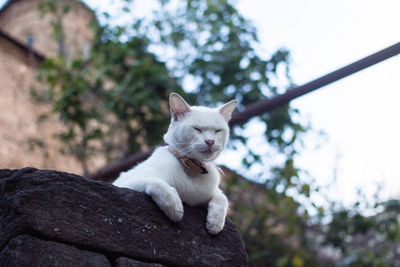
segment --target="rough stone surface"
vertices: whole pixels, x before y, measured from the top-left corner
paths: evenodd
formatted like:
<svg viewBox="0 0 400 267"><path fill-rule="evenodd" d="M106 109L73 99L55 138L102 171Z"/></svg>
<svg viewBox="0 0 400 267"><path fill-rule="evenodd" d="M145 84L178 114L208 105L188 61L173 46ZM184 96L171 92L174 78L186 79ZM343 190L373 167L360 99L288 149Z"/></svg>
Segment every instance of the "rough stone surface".
<svg viewBox="0 0 400 267"><path fill-rule="evenodd" d="M119 258L115 261L115 267L163 267L165 266L160 264L154 263L147 263L131 259L123 257Z"/></svg>
<svg viewBox="0 0 400 267"><path fill-rule="evenodd" d="M37 170L30 167L18 170L0 170L0 250L4 249L10 240L22 234L27 234L44 239L75 246L78 248L106 255L108 259L117 259L122 256L140 261L162 264L168 266L245 266L249 263L243 241L235 225L228 218L222 232L215 236L209 234L205 228L206 209L202 207L185 207L183 220L179 223L173 223L160 211L151 198L143 194L128 189L118 188L110 184L89 180L76 175L55 171Z"/></svg>
<svg viewBox="0 0 400 267"><path fill-rule="evenodd" d="M89 267L111 267L110 263L105 256L100 254L78 249L72 246L66 245L51 241L46 241L27 235L20 235L10 241L0 254L0 266L61 266L65 266L78 267L82 266Z"/></svg>

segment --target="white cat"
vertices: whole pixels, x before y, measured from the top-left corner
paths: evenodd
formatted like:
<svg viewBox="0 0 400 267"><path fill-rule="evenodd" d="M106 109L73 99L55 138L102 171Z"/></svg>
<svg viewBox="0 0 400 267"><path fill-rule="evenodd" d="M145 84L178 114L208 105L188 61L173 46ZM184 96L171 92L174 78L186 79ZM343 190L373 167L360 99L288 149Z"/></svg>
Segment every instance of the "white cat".
<svg viewBox="0 0 400 267"><path fill-rule="evenodd" d="M228 122L238 102L234 100L229 102L218 108L211 108L199 106L189 106L177 93L172 93L169 100L171 115L171 122L167 132L164 136L164 141L169 145L157 148L149 158L129 171L121 173L113 184L120 187L125 187L148 194L171 220L176 222L181 220L184 213L182 201L191 206L208 202L208 213L206 223L206 227L211 234L217 234L223 229L228 206L228 199L219 188L220 174L217 166L213 162L225 147L229 136Z"/></svg>

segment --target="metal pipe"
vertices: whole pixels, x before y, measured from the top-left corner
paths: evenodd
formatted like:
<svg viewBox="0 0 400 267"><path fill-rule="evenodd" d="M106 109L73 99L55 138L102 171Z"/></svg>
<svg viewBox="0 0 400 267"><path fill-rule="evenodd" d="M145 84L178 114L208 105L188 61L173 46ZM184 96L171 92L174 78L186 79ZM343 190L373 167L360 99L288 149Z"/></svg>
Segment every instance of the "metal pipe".
<svg viewBox="0 0 400 267"><path fill-rule="evenodd" d="M251 118L271 111L287 104L292 100L346 77L355 73L399 54L400 52L400 42L395 44L339 69L307 83L289 90L283 94L251 104L242 111L236 112L232 115L232 118L229 124L231 126L243 124ZM117 162L111 164L101 169L96 173L89 176L91 178L104 181L111 180L117 176L121 172L127 170L133 166L149 157L154 149L154 148L148 151L135 153Z"/></svg>
<svg viewBox="0 0 400 267"><path fill-rule="evenodd" d="M400 42L399 42L391 46L377 52L339 69L314 80L303 85L290 89L286 92L284 94L278 95L272 98L263 100L250 105L244 110L233 114L230 123L231 126L245 123L251 118L273 110L287 104L292 100L327 85L346 77L366 68L399 54L400 52Z"/></svg>

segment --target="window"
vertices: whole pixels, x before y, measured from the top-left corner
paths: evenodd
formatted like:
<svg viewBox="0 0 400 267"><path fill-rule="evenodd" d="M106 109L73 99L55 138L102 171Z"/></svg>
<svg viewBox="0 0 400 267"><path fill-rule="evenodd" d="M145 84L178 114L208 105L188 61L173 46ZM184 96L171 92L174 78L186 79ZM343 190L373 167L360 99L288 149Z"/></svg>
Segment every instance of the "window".
<svg viewBox="0 0 400 267"><path fill-rule="evenodd" d="M27 44L27 46L31 51L33 48L33 43L34 39L33 38L33 34L31 33L30 32L27 36L26 40Z"/></svg>

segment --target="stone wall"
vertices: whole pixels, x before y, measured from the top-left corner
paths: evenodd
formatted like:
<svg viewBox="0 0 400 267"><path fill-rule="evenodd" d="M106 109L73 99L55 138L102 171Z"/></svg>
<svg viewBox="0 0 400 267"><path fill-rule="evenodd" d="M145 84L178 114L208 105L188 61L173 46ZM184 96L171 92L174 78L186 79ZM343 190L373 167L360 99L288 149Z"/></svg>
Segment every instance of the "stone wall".
<svg viewBox="0 0 400 267"><path fill-rule="evenodd" d="M248 260L243 241L235 225L228 218L222 232L217 235L210 235L205 228L206 207L185 207L183 220L178 223L171 222L158 208L149 196L128 189L118 188L110 184L88 180L79 176L55 171L46 171L29 168L17 170L0 170L0 266L7 266L213 266L248 266Z"/></svg>

